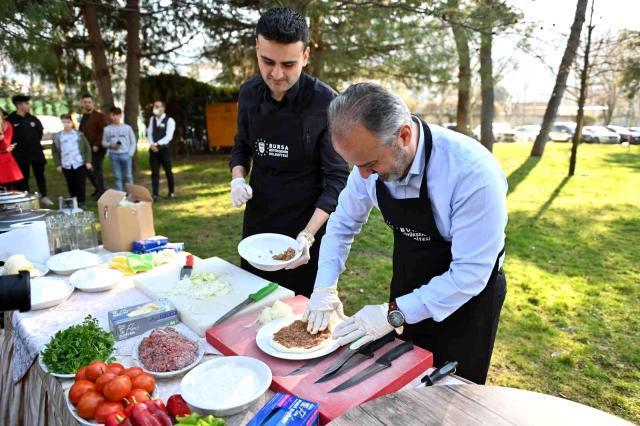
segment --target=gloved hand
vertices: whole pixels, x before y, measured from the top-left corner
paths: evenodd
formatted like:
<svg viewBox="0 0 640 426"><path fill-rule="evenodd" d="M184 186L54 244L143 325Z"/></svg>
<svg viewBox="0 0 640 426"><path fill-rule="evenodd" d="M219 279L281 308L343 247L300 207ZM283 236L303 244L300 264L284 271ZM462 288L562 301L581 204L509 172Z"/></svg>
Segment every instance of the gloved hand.
<svg viewBox="0 0 640 426"><path fill-rule="evenodd" d="M244 177L238 177L231 180L231 191L230 195L231 199L231 202L234 207L238 208L245 204L248 200L252 198L253 192L251 186L246 183Z"/></svg>
<svg viewBox="0 0 640 426"><path fill-rule="evenodd" d="M346 319L343 309L343 305L338 296L337 285L330 287L319 287L315 288L311 296L301 320L308 322L307 329L310 333L314 334L327 328L332 314L336 312L341 319Z"/></svg>
<svg viewBox="0 0 640 426"><path fill-rule="evenodd" d="M312 243L304 232L300 232L297 237L296 240L298 243L299 248L298 249L302 251L302 255L293 263L284 269L294 269L298 267L308 263L311 257L309 252L312 245Z"/></svg>
<svg viewBox="0 0 640 426"><path fill-rule="evenodd" d="M349 318L337 326L333 333L333 339L338 338L338 344L343 345L354 342L349 349L357 349L365 344L380 338L395 329L389 323L387 319L388 309L388 302L380 305L366 305L353 316ZM395 330L399 335L403 332L403 327L400 327Z"/></svg>

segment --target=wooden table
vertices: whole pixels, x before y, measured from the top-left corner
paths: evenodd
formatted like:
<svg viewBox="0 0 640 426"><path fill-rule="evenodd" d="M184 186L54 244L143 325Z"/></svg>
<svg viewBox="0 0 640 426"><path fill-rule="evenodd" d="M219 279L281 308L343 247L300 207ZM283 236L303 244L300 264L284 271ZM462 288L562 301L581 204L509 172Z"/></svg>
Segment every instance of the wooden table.
<svg viewBox="0 0 640 426"><path fill-rule="evenodd" d="M622 419L590 407L568 400L538 393L513 388L472 385L453 385L422 388L395 393L366 403L348 412L329 424L333 426L362 425L372 426L379 425L512 425L536 425L573 424L582 426L589 425L628 425L632 424Z"/></svg>

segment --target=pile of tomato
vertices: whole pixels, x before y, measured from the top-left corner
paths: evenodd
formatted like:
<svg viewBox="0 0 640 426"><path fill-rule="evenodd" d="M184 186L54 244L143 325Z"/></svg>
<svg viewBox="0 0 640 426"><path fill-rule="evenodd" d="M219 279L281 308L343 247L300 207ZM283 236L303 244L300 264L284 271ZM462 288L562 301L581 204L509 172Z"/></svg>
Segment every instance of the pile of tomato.
<svg viewBox="0 0 640 426"><path fill-rule="evenodd" d="M128 407L145 401L149 401L156 385L155 378L138 367L126 368L118 363L105 363L101 361L95 361L77 371L74 383L69 392L69 400L75 406L79 416L88 420L95 420L99 423L104 423L110 414L124 411Z"/></svg>

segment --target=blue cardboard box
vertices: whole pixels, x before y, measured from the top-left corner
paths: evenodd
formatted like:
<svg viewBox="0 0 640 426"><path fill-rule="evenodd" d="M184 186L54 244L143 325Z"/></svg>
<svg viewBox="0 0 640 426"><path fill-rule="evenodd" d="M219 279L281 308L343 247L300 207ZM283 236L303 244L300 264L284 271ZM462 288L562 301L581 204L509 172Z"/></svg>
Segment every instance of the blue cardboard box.
<svg viewBox="0 0 640 426"><path fill-rule="evenodd" d="M313 402L308 401L286 393L278 392L271 400L267 402L246 426L317 426L319 423L319 417L318 404Z"/></svg>
<svg viewBox="0 0 640 426"><path fill-rule="evenodd" d="M132 244L132 250L137 251L142 251L156 247L166 245L169 241L168 237L160 236L152 237L135 241Z"/></svg>

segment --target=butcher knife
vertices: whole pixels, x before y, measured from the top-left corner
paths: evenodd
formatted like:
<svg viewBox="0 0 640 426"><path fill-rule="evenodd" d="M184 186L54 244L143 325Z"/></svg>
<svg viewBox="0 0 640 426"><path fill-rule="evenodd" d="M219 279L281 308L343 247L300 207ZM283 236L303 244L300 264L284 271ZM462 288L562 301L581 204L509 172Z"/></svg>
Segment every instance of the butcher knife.
<svg viewBox="0 0 640 426"><path fill-rule="evenodd" d="M321 383L335 378L350 370L364 361L374 357L374 353L388 343L392 342L395 338L396 334L395 331L389 333L381 338L354 350L348 348L336 358L336 360L325 370L325 374L314 383Z"/></svg>
<svg viewBox="0 0 640 426"><path fill-rule="evenodd" d="M246 300L242 302L233 308L217 320L213 325L217 325L223 322L245 308L251 304L259 301L270 294L278 288L278 284L272 282L267 285L256 292L249 295Z"/></svg>
<svg viewBox="0 0 640 426"><path fill-rule="evenodd" d="M437 369L430 374L426 375L421 379L421 383L418 387L432 386L439 380L451 374L455 373L458 365L458 361L452 361L446 363L442 366Z"/></svg>
<svg viewBox="0 0 640 426"><path fill-rule="evenodd" d="M343 391L356 385L382 371L392 366L392 362L403 354L412 350L414 346L411 342L407 341L400 344L387 352L377 359L374 363L341 384L329 391L329 393L333 393Z"/></svg>
<svg viewBox="0 0 640 426"><path fill-rule="evenodd" d="M321 362L325 359L334 353L328 353L328 354L312 359L304 364L293 370L284 376L293 376L301 374L307 371L315 366Z"/></svg>
<svg viewBox="0 0 640 426"><path fill-rule="evenodd" d="M182 268L180 272L180 280L190 278L193 268L194 263L194 259L193 255L188 255L186 259L186 263L185 264Z"/></svg>

